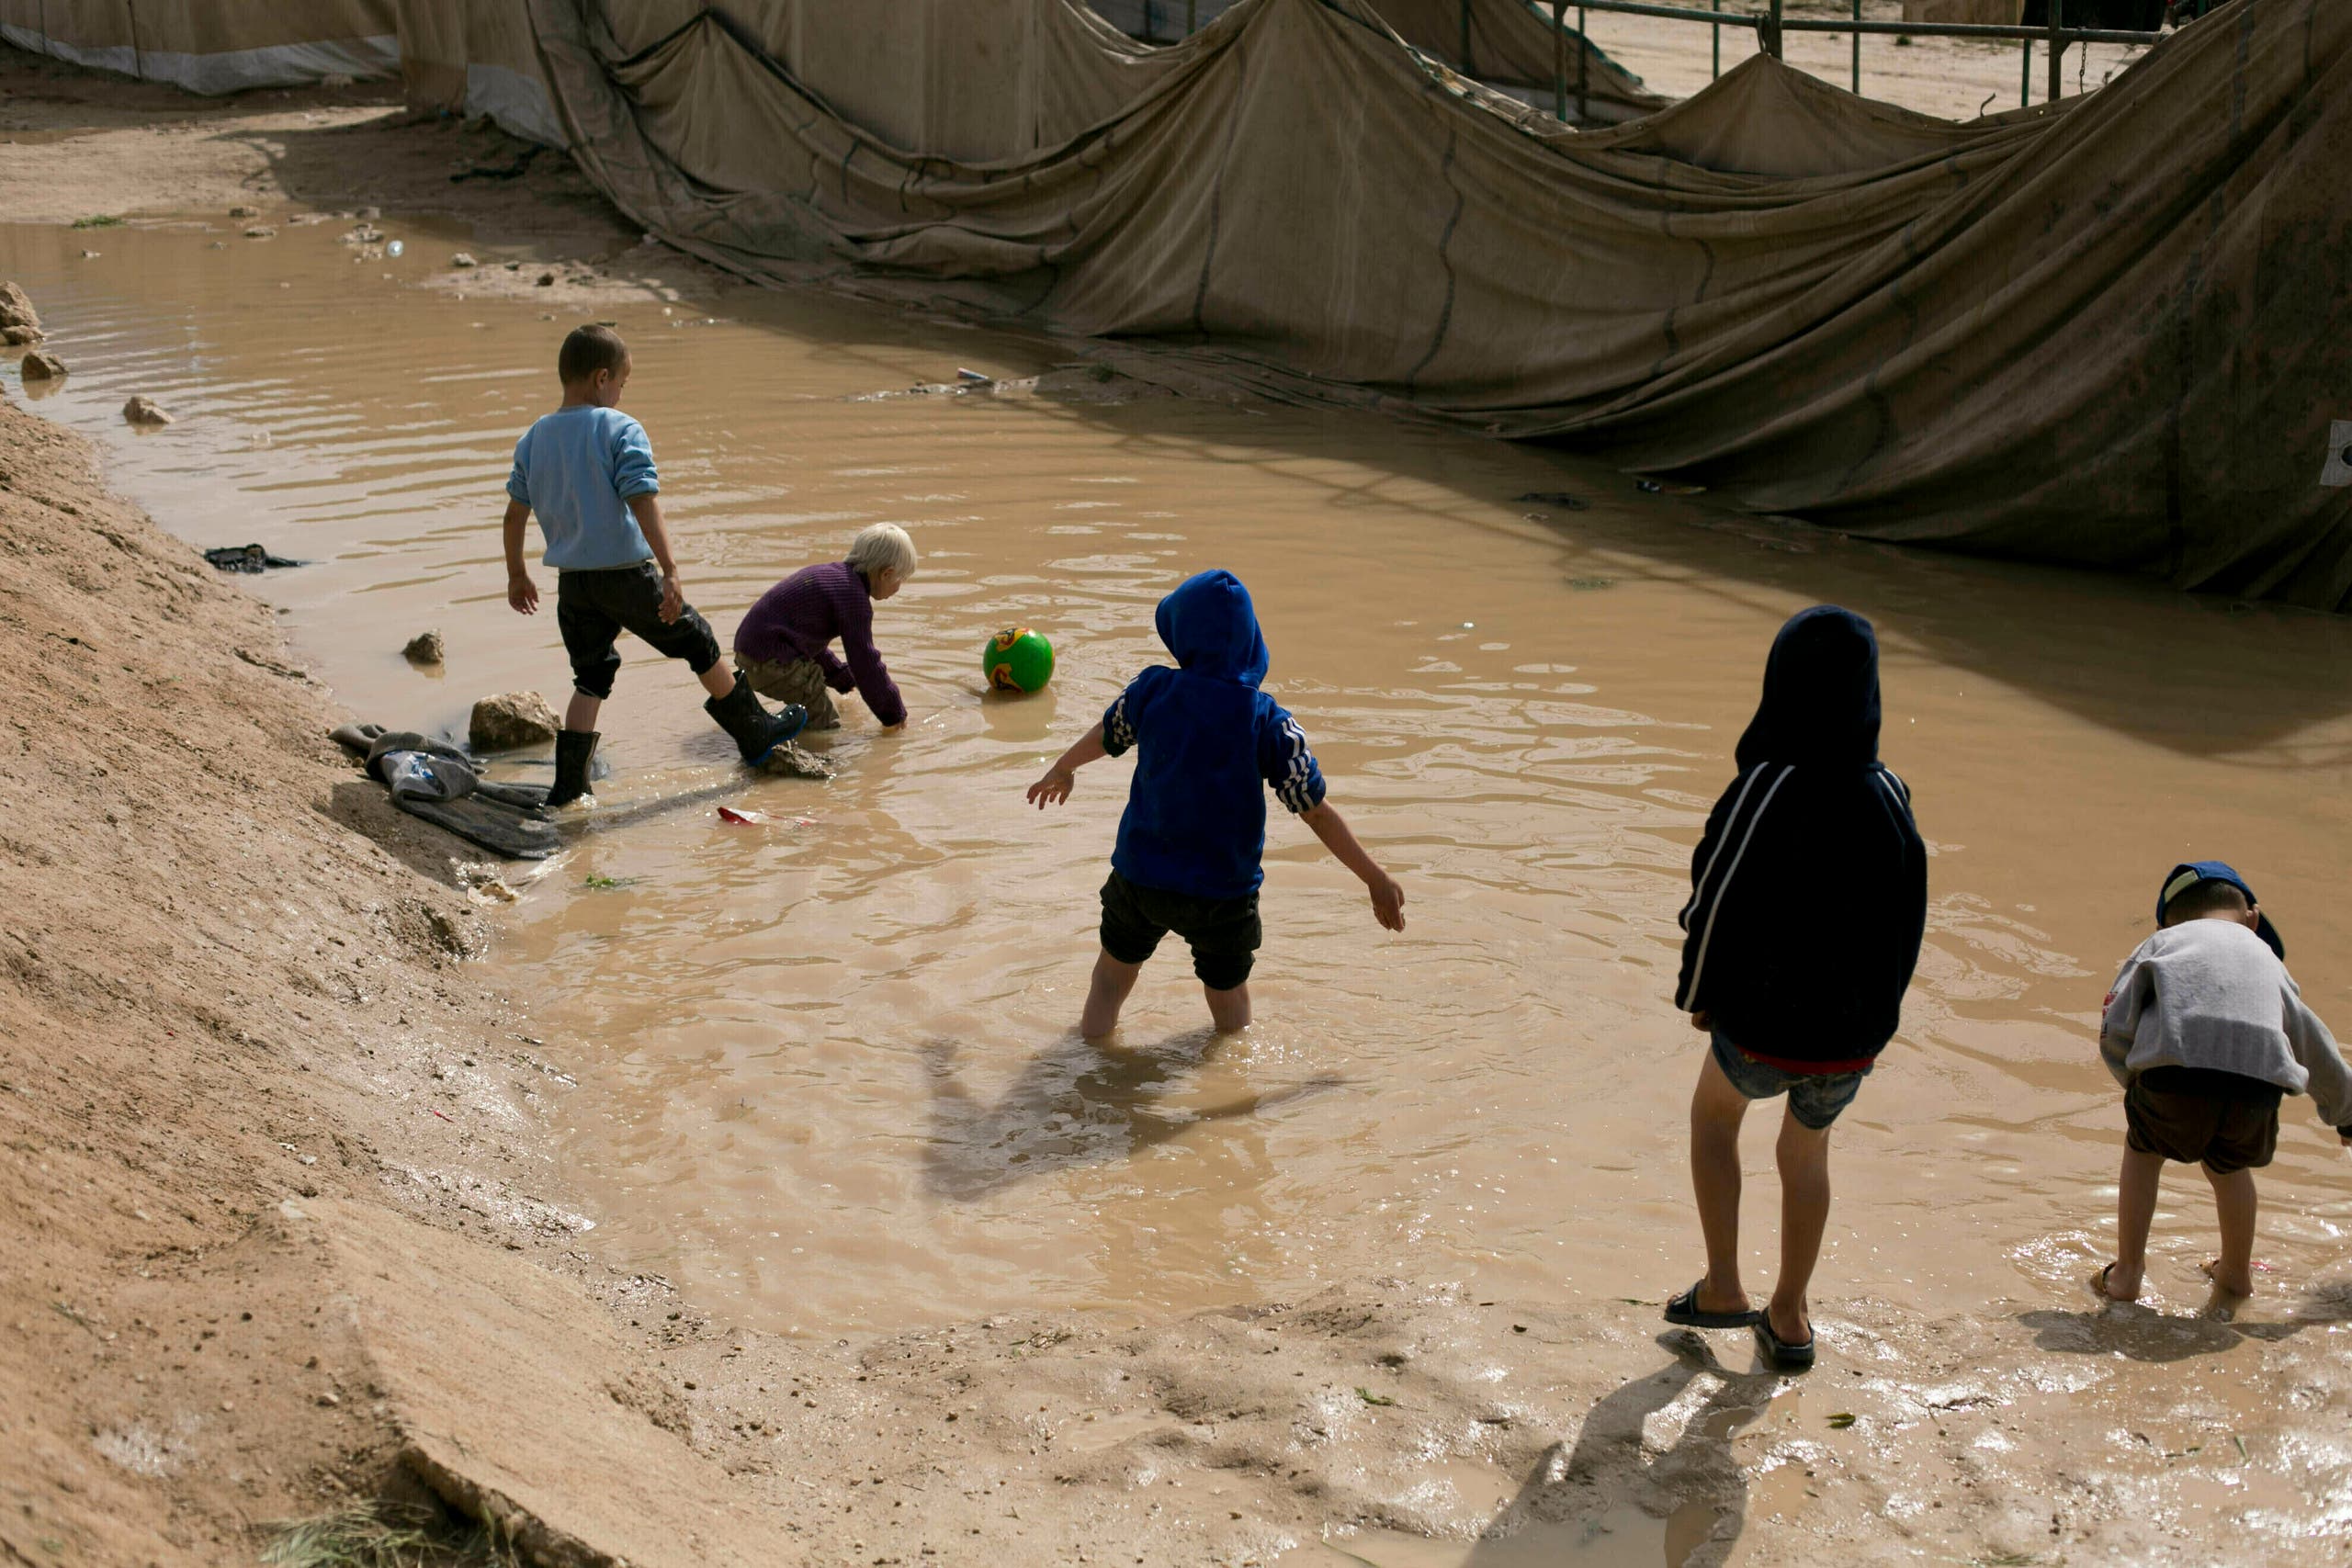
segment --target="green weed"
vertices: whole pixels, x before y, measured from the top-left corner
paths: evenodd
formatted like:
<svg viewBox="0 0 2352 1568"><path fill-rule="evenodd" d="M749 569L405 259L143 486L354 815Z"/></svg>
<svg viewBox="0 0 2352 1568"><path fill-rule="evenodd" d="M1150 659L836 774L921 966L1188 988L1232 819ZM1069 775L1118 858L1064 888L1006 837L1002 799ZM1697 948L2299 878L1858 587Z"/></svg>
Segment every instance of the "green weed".
<svg viewBox="0 0 2352 1568"><path fill-rule="evenodd" d="M592 874L583 880L583 886L596 890L614 890L632 886L644 879L633 876L620 877Z"/></svg>
<svg viewBox="0 0 2352 1568"><path fill-rule="evenodd" d="M123 225L127 220L119 216L107 215L94 215L74 220L70 227L76 230L84 230L116 227Z"/></svg>
<svg viewBox="0 0 2352 1568"><path fill-rule="evenodd" d="M1377 1406L1393 1406L1397 1403L1394 1398L1375 1393L1359 1385L1355 1391L1366 1404Z"/></svg>

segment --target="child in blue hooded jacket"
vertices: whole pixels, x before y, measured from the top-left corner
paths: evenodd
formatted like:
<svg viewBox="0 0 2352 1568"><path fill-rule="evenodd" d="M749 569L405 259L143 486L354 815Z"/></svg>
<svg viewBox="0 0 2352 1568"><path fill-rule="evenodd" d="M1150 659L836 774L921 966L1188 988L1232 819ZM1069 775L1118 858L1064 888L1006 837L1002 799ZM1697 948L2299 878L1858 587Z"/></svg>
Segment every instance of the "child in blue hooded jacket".
<svg viewBox="0 0 2352 1568"><path fill-rule="evenodd" d="M1251 1021L1247 980L1263 935L1258 909L1269 787L1367 887L1379 923L1394 931L1404 929L1402 889L1363 850L1326 795L1325 781L1295 719L1259 688L1271 662L1246 586L1229 571L1209 570L1186 581L1159 604L1155 628L1179 665L1148 667L1125 689L1099 721L1026 791L1039 809L1069 798L1079 766L1136 748L1139 755L1102 899L1101 946L1080 1029L1090 1041L1111 1033L1146 962L1170 930L1186 938L1217 1031L1238 1032Z"/></svg>
<svg viewBox="0 0 2352 1568"><path fill-rule="evenodd" d="M1757 714L1736 748L1738 775L1713 808L1692 862L1692 893L1679 918L1686 935L1676 1003L1712 1041L1691 1103L1691 1171L1709 1269L1666 1309L1668 1322L1696 1327L1751 1326L1769 1362L1783 1371L1809 1368L1815 1354L1807 1293L1831 1205L1827 1158L1830 1129L1894 1032L1921 946L1926 913L1926 854L1904 783L1877 759L1881 715L1877 644L1867 619L1825 604L1791 617L1772 643ZM1787 1096L1776 1156L1782 1186L1781 1269L1765 1310L1751 1309L1738 1277L1739 1130L1748 1103ZM1834 929L1792 913L1809 902L1836 911Z"/></svg>

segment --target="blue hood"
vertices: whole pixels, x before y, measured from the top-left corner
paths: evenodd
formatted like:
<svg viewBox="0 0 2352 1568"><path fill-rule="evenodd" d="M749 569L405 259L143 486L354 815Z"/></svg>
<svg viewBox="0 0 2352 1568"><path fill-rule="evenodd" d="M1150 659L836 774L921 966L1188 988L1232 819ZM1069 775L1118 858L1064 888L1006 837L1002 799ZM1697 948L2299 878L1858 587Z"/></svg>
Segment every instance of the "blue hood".
<svg viewBox="0 0 2352 1568"><path fill-rule="evenodd" d="M1881 718L1877 643L1869 621L1838 606L1818 605L1797 614L1780 629L1769 656L1758 709L1736 746L1736 761L1742 773L1762 761L1866 768L1876 761Z"/></svg>
<svg viewBox="0 0 2352 1568"><path fill-rule="evenodd" d="M1271 661L1247 588L1236 576L1225 570L1210 570L1188 579L1159 604L1155 624L1161 640L1184 671L1256 688L1266 675Z"/></svg>

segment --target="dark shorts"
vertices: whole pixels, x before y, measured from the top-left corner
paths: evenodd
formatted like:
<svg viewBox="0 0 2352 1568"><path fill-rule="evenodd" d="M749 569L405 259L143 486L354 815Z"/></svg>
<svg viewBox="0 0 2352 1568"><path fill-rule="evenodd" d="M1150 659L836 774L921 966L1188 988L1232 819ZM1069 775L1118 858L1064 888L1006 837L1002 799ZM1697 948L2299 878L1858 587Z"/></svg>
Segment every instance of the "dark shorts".
<svg viewBox="0 0 2352 1568"><path fill-rule="evenodd" d="M1795 1073L1754 1058L1739 1049L1719 1031L1712 1035L1713 1059L1730 1082L1747 1100L1755 1100L1788 1094L1790 1113L1803 1125L1816 1132L1827 1129L1854 1100L1869 1069L1824 1074Z"/></svg>
<svg viewBox="0 0 2352 1568"><path fill-rule="evenodd" d="M2275 1155L2282 1090L2276 1086L2241 1075L2175 1066L2153 1067L2135 1076L2125 1094L2128 1146L2135 1151L2185 1163L2202 1163L2221 1176L2269 1165Z"/></svg>
<svg viewBox="0 0 2352 1568"><path fill-rule="evenodd" d="M1119 962L1137 965L1151 957L1163 936L1172 930L1190 943L1195 975L1207 988L1220 991L1237 988L1249 978L1262 935L1257 894L1225 899L1205 898L1134 885L1114 871L1102 888L1102 913L1100 934L1102 948Z"/></svg>
<svg viewBox="0 0 2352 1568"><path fill-rule="evenodd" d="M686 660L698 677L720 661L720 649L709 624L689 605L673 623L661 620L662 583L658 570L650 560L628 567L558 572L558 624L578 691L599 700L609 698L622 661L614 645L620 631L627 630L666 657Z"/></svg>

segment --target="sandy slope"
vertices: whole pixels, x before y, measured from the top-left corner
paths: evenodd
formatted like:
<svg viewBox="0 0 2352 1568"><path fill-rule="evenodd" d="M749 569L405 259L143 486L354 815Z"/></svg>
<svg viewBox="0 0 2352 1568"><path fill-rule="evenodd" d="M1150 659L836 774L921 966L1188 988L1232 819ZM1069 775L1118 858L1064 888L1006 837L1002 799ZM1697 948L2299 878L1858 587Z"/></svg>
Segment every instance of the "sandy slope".
<svg viewBox="0 0 2352 1568"><path fill-rule="evenodd" d="M561 1091L565 1048L470 980L461 957L488 934L449 881L449 844L390 813L322 739L339 716L255 604L102 488L79 441L9 407L0 412L0 1562L211 1563L252 1561L254 1524L419 1484L503 1522L537 1562L871 1563L1321 1562L1325 1533L1390 1529L1454 1537L1458 1556L1399 1556L1375 1534L1349 1548L1375 1562L1750 1561L2305 1562L2352 1496L2352 1300L2324 1290L2237 1325L2092 1310L2086 1296L2001 1303L1940 1320L1869 1294L1820 1302L1825 1368L1796 1383L1753 1372L1743 1339L1661 1333L1654 1300L1586 1314L1466 1299L1441 1280L1352 1282L1314 1300L1148 1324L1051 1311L884 1339L784 1341L731 1332L656 1281L606 1270L549 1176L532 1102ZM216 107L32 66L0 51L0 125L42 134L0 159L0 210L50 214L231 203L245 193L456 210L556 254L619 255L634 238L582 202L571 174L544 167L487 197L446 174L492 143L344 96ZM682 265L633 253L582 290Z"/></svg>

